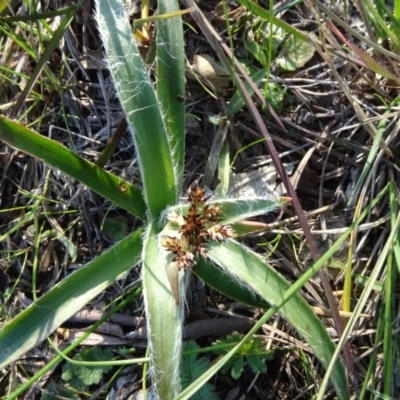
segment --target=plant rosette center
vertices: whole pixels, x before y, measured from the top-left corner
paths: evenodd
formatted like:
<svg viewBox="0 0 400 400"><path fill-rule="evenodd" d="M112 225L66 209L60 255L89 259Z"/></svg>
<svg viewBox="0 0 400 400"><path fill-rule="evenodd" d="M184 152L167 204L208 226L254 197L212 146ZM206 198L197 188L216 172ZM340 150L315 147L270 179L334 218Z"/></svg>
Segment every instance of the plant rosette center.
<svg viewBox="0 0 400 400"><path fill-rule="evenodd" d="M174 255L172 261L176 266L178 270L185 269L192 269L196 264L195 256L207 258L207 251L206 246L208 242L213 241L221 242L223 240L234 236L234 230L228 225L221 224L221 211L219 206L215 204L208 204L209 197L206 197L204 189L196 187L190 191L188 198L189 206L186 215L172 211L168 213L167 219L170 223L169 228L170 235L161 236L161 245L170 253Z"/></svg>

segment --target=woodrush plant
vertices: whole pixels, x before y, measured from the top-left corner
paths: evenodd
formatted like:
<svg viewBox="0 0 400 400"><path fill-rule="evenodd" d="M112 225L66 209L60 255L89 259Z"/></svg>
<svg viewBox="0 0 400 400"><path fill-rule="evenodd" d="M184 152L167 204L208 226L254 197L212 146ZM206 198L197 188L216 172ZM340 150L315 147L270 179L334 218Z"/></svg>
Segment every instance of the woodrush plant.
<svg viewBox="0 0 400 400"><path fill-rule="evenodd" d="M190 394L180 394L179 364L181 358L185 268L191 267L194 273L206 282L234 299L265 308L277 305L291 285L264 261L262 257L234 239L234 231L227 224L234 226L243 219L268 212L282 205L286 200L261 197L231 199L227 198L207 198L201 188L194 188L190 194L188 204L181 204L185 143L185 106L180 100L184 94L184 51L182 22L177 18L158 21L157 29L156 90L149 77L147 69L140 55L122 2L96 0L96 16L103 41L109 68L135 144L143 187L138 188L76 155L64 147L5 117L0 117L0 139L21 150L30 153L78 180L143 221L143 228L132 233L95 259L62 281L3 327L0 333L0 367L6 366L45 339L61 324L132 267L141 265L144 303L146 313L151 376L154 387L160 399L188 398ZM335 347L325 328L299 293L294 292L279 311L308 343L323 365L328 365ZM339 398L347 398L347 383L344 368L339 359L332 371L331 378ZM177 0L159 1L159 15L179 10ZM189 390L197 390L206 383L203 378Z"/></svg>

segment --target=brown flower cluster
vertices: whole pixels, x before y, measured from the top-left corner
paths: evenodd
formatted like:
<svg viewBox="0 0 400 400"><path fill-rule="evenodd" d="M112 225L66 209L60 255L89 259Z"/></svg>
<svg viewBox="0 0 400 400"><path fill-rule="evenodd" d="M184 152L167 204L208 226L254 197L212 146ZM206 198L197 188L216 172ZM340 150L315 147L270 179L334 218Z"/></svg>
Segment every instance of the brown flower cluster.
<svg viewBox="0 0 400 400"><path fill-rule="evenodd" d="M186 216L176 215L169 215L168 219L172 222L178 223L179 227L180 238L172 237L164 237L161 243L167 250L175 255L173 261L176 262L179 269L186 268L192 268L196 265L195 256L207 257L206 247L206 243L211 240L222 241L222 240L233 236L233 231L231 227L220 224L220 207L216 205L205 204L209 198L205 196L204 190L200 187L196 187L189 192L188 199L190 206Z"/></svg>

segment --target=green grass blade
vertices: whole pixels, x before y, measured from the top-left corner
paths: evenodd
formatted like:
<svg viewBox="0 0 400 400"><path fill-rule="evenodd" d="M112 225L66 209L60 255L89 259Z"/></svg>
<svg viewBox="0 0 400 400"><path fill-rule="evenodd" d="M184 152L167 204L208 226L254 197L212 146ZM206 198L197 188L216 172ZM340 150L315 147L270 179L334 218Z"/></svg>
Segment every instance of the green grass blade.
<svg viewBox="0 0 400 400"><path fill-rule="evenodd" d="M367 1L363 2L365 7L368 12L368 16L377 32L379 31L380 39L385 39L390 38L392 47L399 48L400 46L399 38L395 31L399 29L399 25L394 15L389 8L385 5L383 1L379 0L375 2ZM377 9L377 5L380 9L379 13ZM388 24L388 20L392 22Z"/></svg>
<svg viewBox="0 0 400 400"><path fill-rule="evenodd" d="M15 107L14 107L10 116L13 117L17 115L20 109L26 100L28 96L38 79L41 73L45 67L47 62L50 58L58 45L63 36L65 31L68 27L72 20L79 7L79 6L69 8L66 13L59 26L52 36L48 44L47 44L43 54L38 61L32 74L28 82L24 88L17 101ZM52 76L50 73L48 75Z"/></svg>
<svg viewBox="0 0 400 400"><path fill-rule="evenodd" d="M397 339L394 334L393 329L395 322L396 315L395 311L396 285L398 276L398 272L395 265L399 261L397 256L399 253L399 232L397 231L392 242L392 247L389 252L386 267L386 276L384 282L384 300L382 306L385 312L380 313L383 327L383 362L384 366L383 370L384 374L384 394L388 396L392 394L391 391L393 387L394 371L396 367L396 361L399 350L397 345L395 345ZM397 191L393 182L391 181L389 195L391 218L391 223L392 229L396 229L396 217L399 212L399 205L397 197Z"/></svg>
<svg viewBox="0 0 400 400"><path fill-rule="evenodd" d="M173 161L167 135L167 130L159 103L136 44L133 38L129 21L122 2L114 0L107 1L97 0L97 20L108 60L109 68L113 78L119 98L121 102L131 129L136 148L143 184L145 198L151 218L157 218L159 214L166 206L175 204L177 199L176 187Z"/></svg>
<svg viewBox="0 0 400 400"><path fill-rule="evenodd" d="M63 16L67 14L72 10L76 10L78 6L76 4L71 6L65 7L54 10L37 13L32 11L28 14L24 15L10 16L3 17L2 19L5 23L18 22L24 21L25 22L35 21L48 19L53 18L57 16ZM1 5L6 2L0 1L0 15L2 6Z"/></svg>
<svg viewBox="0 0 400 400"><path fill-rule="evenodd" d="M373 143L368 154L368 156L363 168L362 172L360 176L357 180L355 187L347 203L348 207L353 207L355 203L359 196L359 193L364 185L364 184L371 169L374 166L376 158L382 142L383 135L386 130L386 121L383 117L378 126L378 130L377 128L376 134L373 139ZM390 113L391 108L390 106L384 115Z"/></svg>
<svg viewBox="0 0 400 400"><path fill-rule="evenodd" d="M396 280L397 279L394 263L393 251L391 249L387 258L384 298L384 311L382 317L384 321L383 356L384 354L383 377L383 393L388 396L390 395L393 387L394 371L396 367L395 356L394 346L393 339L393 326L395 321L394 314L395 316L394 310L395 304L394 304Z"/></svg>
<svg viewBox="0 0 400 400"><path fill-rule="evenodd" d="M236 91L229 102L227 106L227 111L229 115L233 116L242 109L245 105L245 103L241 96L240 92ZM258 87L263 79L267 76L268 72L268 68L264 68L252 74L251 78L256 86ZM246 82L244 84L247 91L248 91L249 95L253 95L254 91L252 87Z"/></svg>
<svg viewBox="0 0 400 400"><path fill-rule="evenodd" d="M166 261L157 238L157 229L150 225L145 239L143 260L144 264L142 271L143 285L143 292L147 321L148 336L151 362L150 369L159 398L165 400L174 399L180 390L179 367L182 339L182 308L176 304L166 272Z"/></svg>
<svg viewBox="0 0 400 400"><path fill-rule="evenodd" d="M185 86L184 80L185 76L183 29L181 17L179 16L158 22L157 27L157 92L160 103L164 106L165 120L167 126L176 169L177 182L181 181L183 177L184 163L185 139L185 108L184 104ZM179 10L178 0L165 0L158 3L158 14L164 14Z"/></svg>
<svg viewBox="0 0 400 400"><path fill-rule="evenodd" d="M247 8L250 12L271 23L276 26L281 28L287 32L287 33L292 34L298 39L307 40L307 36L299 30L295 28L283 21L278 18L267 10L263 8L255 2L248 0L237 0L241 5Z"/></svg>
<svg viewBox="0 0 400 400"><path fill-rule="evenodd" d="M213 261L240 282L253 288L254 292L260 295L272 306L279 304L283 294L292 286L257 254L239 243L231 240L227 240L220 243L211 243L208 247L208 254ZM316 316L311 308L300 294L296 292L279 311L293 326L310 346L316 356L324 366L328 366L334 352L335 347L325 328ZM345 393L347 389L347 381L344 367L339 359L333 369L331 378L338 393Z"/></svg>
<svg viewBox="0 0 400 400"><path fill-rule="evenodd" d="M29 307L4 326L0 332L0 368L4 367L40 343L65 321L117 279L118 277L140 261L142 251L141 230L132 234L80 269L62 281Z"/></svg>
<svg viewBox="0 0 400 400"><path fill-rule="evenodd" d="M85 160L55 141L47 138L7 118L0 116L0 140L1 140L16 148L40 159L83 183L96 192L112 201L116 204L128 211L140 219L144 219L146 207L140 190L131 184Z"/></svg>
<svg viewBox="0 0 400 400"><path fill-rule="evenodd" d="M339 356L339 355L350 335L350 333L354 328L364 307L369 299L375 283L382 272L382 270L387 262L387 258L393 244L394 237L398 235L400 227L400 214L397 214L394 225L382 251L381 251L373 269L370 275L369 280L357 302L356 306L353 311L352 315L346 326L342 335L337 345L330 364L321 385L318 395L317 400L321 400L323 399L329 377L331 366Z"/></svg>

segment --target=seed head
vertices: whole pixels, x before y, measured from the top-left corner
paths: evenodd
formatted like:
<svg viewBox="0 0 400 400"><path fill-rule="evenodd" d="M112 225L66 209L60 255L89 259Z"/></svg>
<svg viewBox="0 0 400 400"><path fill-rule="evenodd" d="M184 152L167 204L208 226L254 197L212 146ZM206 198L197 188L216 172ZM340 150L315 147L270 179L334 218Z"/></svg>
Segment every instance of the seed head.
<svg viewBox="0 0 400 400"><path fill-rule="evenodd" d="M177 253L173 260L176 263L179 270L188 268L191 269L196 265L196 262L192 253L188 251Z"/></svg>
<svg viewBox="0 0 400 400"><path fill-rule="evenodd" d="M220 207L216 205L212 205L206 204L203 209L202 211L202 215L203 215L205 220L209 222L216 222L220 221Z"/></svg>
<svg viewBox="0 0 400 400"><path fill-rule="evenodd" d="M188 200L191 204L196 205L203 204L207 201L209 197L206 197L203 189L197 186L190 190L188 197Z"/></svg>
<svg viewBox="0 0 400 400"><path fill-rule="evenodd" d="M181 237L164 237L161 241L162 246L175 255L173 259L179 269L193 268L196 264L195 256L207 258L206 244L211 240L215 240L219 242L234 235L233 229L229 226L218 224L221 220L221 208L217 205L205 204L209 198L205 196L205 191L199 187L191 189L188 196L189 206L188 212L185 216L174 213L170 213L167 217L169 221L177 223L180 227L179 232Z"/></svg>
<svg viewBox="0 0 400 400"><path fill-rule="evenodd" d="M184 244L181 239L175 237L171 237L167 236L162 238L161 241L162 246L166 248L168 251L176 254L177 253L184 251Z"/></svg>
<svg viewBox="0 0 400 400"><path fill-rule="evenodd" d="M233 229L229 226L227 226L216 224L218 225L215 225L209 229L208 230L209 236L210 234L211 239L215 240L219 242L223 240L228 238L233 237L234 233Z"/></svg>
<svg viewBox="0 0 400 400"><path fill-rule="evenodd" d="M169 222L176 223L180 226L182 226L185 222L185 220L183 216L174 212L169 212L167 215L167 219Z"/></svg>
<svg viewBox="0 0 400 400"><path fill-rule="evenodd" d="M200 243L194 246L193 247L193 253L198 256L203 257L201 258L207 259L207 251L204 243Z"/></svg>

